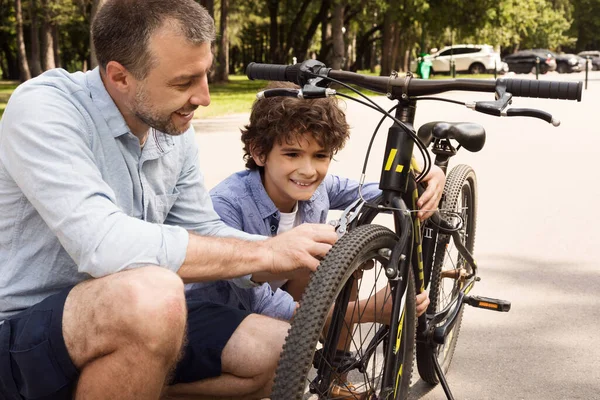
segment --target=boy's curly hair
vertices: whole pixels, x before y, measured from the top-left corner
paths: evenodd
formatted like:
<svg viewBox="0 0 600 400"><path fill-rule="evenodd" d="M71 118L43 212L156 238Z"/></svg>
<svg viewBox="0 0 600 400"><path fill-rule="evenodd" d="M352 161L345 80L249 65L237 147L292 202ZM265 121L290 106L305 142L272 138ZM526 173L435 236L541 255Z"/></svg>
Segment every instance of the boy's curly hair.
<svg viewBox="0 0 600 400"><path fill-rule="evenodd" d="M243 128L241 138L244 145L244 159L246 163L246 168L253 170L260 168L252 158L252 152L261 157L266 157L272 149L275 144L296 143L307 134L311 134L314 139L326 150L330 152L332 156L342 149L349 136L349 128L343 111L339 108L337 99L333 97L306 100L290 97L278 96L255 101L252 107L249 124ZM299 88L296 84L285 82L270 82L265 89L280 88Z"/></svg>

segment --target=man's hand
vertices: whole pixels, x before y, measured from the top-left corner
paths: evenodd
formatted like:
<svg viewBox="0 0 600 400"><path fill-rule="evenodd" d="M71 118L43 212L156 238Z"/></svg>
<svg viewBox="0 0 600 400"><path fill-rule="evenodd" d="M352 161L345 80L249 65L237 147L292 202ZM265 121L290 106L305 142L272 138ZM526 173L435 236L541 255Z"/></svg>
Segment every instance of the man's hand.
<svg viewBox="0 0 600 400"><path fill-rule="evenodd" d="M429 172L424 178L422 182L426 183L427 185L426 189L418 199L417 204L420 210L417 215L420 220L422 221L430 217L437 208L442 195L445 183L445 173L438 167L433 164Z"/></svg>
<svg viewBox="0 0 600 400"><path fill-rule="evenodd" d="M430 303L429 294L428 296L428 291L423 291L423 292L417 295L416 298L416 311L417 317L422 315L427 309Z"/></svg>
<svg viewBox="0 0 600 400"><path fill-rule="evenodd" d="M271 260L269 268L267 271L275 274L288 272L300 268L307 268L314 272L321 260L330 249L337 239L334 227L328 224L303 224L293 229L269 239L263 242L270 254Z"/></svg>

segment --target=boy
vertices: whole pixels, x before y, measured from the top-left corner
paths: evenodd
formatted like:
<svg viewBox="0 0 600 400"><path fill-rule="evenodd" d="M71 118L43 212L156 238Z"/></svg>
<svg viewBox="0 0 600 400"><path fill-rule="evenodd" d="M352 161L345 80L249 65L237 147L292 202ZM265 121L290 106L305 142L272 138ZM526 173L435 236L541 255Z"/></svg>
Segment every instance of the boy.
<svg viewBox="0 0 600 400"><path fill-rule="evenodd" d="M349 135L349 128L343 111L338 107L336 98L329 98L306 100L288 97L274 97L255 101L251 113L250 122L242 132L246 165L246 170L233 174L210 191L215 209L225 223L232 227L250 233L268 236L275 236L303 223L325 223L329 209L343 210L358 197L358 182L327 174L332 157L343 147ZM219 302L240 307L258 313L286 320L291 319L309 278L309 271L285 275L276 275L261 273L252 275L253 282L265 284L252 288L241 288L234 284L223 281L195 284L203 287L202 295ZM420 207L419 218L425 219L436 209L444 187L445 177L442 171L434 166L425 179L428 187L417 203ZM378 183L368 183L362 186L362 195L367 201L372 200L380 194ZM417 296L417 313L422 315L430 301L425 292ZM267 88L299 88L294 84L283 82L270 82Z"/></svg>

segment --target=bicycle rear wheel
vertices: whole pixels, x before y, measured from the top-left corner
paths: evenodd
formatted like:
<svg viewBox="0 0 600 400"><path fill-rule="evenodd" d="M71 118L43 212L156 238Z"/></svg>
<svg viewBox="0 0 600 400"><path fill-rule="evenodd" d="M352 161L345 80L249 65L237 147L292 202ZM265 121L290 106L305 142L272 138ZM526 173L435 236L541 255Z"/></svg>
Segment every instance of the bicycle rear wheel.
<svg viewBox="0 0 600 400"><path fill-rule="evenodd" d="M448 175L444 190L444 196L440 206L443 217L456 226L457 219L462 220L462 226L459 232L461 241L469 252L473 254L476 228L477 184L475 173L472 168L466 165L457 165ZM426 313L433 314L442 310L456 299L465 282L464 277L473 273L471 267L457 251L452 236L445 234L439 234L437 240L432 271L429 295L431 301ZM417 343L417 366L419 374L423 380L431 384L437 384L439 380L435 372L432 356L435 354L445 374L448 370L457 344L464 308L462 308L453 329L449 332L444 345L437 345L429 343Z"/></svg>
<svg viewBox="0 0 600 400"><path fill-rule="evenodd" d="M334 245L310 280L299 308L292 322L278 366L271 398L275 400L355 398L360 399L404 399L408 396L413 362L416 319L414 279L410 269L407 287L402 296L404 307L399 331L390 334L388 325L391 312L392 298L385 273L391 251L398 239L394 233L385 227L374 225L364 225L356 228L346 234ZM382 382L385 350L391 344L397 351L393 375L396 379L395 386L386 391L381 388ZM357 296L363 300L356 303ZM311 398L309 390L315 395Z"/></svg>

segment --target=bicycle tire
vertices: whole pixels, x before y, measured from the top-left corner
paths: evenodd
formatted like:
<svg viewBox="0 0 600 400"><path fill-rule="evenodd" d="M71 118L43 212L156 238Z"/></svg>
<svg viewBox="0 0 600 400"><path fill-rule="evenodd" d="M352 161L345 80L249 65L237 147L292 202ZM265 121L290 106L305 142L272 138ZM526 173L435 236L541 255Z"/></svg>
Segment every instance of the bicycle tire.
<svg viewBox="0 0 600 400"><path fill-rule="evenodd" d="M382 249L392 249L398 239L395 233L387 228L377 225L359 226L347 233L334 245L311 278L290 328L283 349L276 373L271 399L276 400L298 400L306 398L307 389L310 385L310 374L315 372L312 365L318 343L329 313L344 288L356 271L365 265L365 260L376 259L373 267L361 273L383 271L387 289L387 279L385 275L386 258L381 259ZM406 293L404 322L402 333L402 344L398 355L402 359L397 361L394 376L399 376L396 399L407 399L414 356L414 344L416 324L416 305L413 273L410 269ZM364 358L368 370L382 367L375 358L384 356L375 351L368 357L359 351L355 353ZM326 392L319 392L316 398L323 399L337 398ZM389 340L389 329L387 339L383 338L377 346L384 347ZM365 383L364 387L356 386L357 391L370 391ZM333 321L327 332L333 332ZM347 325L343 320L338 326ZM367 282L363 274L361 282ZM372 291L378 283L376 279ZM380 375L377 384L381 383ZM388 395L388 399L395 398Z"/></svg>
<svg viewBox="0 0 600 400"><path fill-rule="evenodd" d="M447 210L460 214L463 221L463 226L460 231L462 243L473 254L476 229L477 203L477 182L475 172L469 165L458 165L452 169L447 178L444 190L444 196L440 206L440 210ZM463 268L468 275L472 272L472 268L464 260L453 247L454 239L449 235L439 234L436 246L429 292L430 302L427 313L434 314L442 309L456 298L464 283L456 279L443 277L444 271ZM458 316L454 328L447 334L445 345L439 345L428 343L417 343L417 369L422 380L431 384L438 384L439 380L436 374L432 357L435 353L444 373L448 371L455 351L460 331L464 307ZM446 213L446 219L457 218Z"/></svg>

